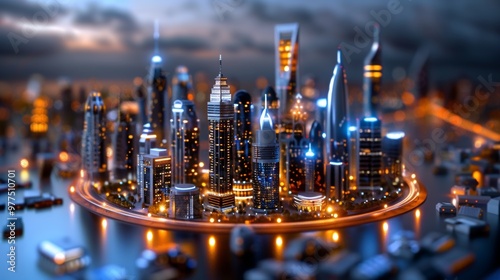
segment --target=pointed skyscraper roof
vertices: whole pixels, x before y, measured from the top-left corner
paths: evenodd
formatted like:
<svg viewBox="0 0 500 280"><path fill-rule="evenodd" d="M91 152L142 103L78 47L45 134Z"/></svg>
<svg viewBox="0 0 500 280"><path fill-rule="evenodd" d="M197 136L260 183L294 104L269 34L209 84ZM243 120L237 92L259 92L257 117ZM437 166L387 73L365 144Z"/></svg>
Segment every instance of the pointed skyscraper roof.
<svg viewBox="0 0 500 280"><path fill-rule="evenodd" d="M327 156L327 160L338 159L343 158L343 162L347 160L346 155L346 149L342 143L346 143L348 139L347 131L348 127L347 87L347 83L345 71L342 61L342 53L340 49L337 50L337 62L333 71L333 75L330 82L327 100L326 138L327 145L326 150Z"/></svg>

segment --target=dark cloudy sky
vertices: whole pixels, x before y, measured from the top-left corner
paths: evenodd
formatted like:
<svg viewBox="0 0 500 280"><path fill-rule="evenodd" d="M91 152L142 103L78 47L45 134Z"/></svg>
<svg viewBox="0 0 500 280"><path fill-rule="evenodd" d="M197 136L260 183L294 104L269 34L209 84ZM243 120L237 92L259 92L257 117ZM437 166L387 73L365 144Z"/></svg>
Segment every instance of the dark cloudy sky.
<svg viewBox="0 0 500 280"><path fill-rule="evenodd" d="M284 1L246 0L177 1L129 0L86 1L52 0L29 1L25 0L1 0L0 5L0 81L26 80L32 73L38 73L49 79L56 79L62 76L74 79L132 80L134 76L145 76L153 48L152 33L155 18L159 20L161 37L160 45L165 69L171 73L179 63L187 65L193 74L200 70L214 76L218 68L218 54L222 53L224 60L224 72L231 78L251 85L259 75L274 81L274 25L278 23L300 22L300 75L314 75L320 84L327 84L335 62L335 50L341 42L355 48L346 65L348 80L353 83L361 82L362 61L369 48L356 40L357 30L364 31L376 17L381 21L381 36L383 47L384 79L391 82L396 66L407 71L417 48L429 49L431 72L435 80L444 80L466 75L472 77L493 73L493 77L500 77L500 2L493 0L462 0L448 1L440 0L410 1L404 0L312 1L292 0Z"/></svg>

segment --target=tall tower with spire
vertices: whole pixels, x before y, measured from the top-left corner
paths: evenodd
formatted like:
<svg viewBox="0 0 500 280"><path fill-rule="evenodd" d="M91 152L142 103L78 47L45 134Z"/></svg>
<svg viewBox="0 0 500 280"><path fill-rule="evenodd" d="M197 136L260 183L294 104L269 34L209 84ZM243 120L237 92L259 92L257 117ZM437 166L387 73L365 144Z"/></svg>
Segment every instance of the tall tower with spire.
<svg viewBox="0 0 500 280"><path fill-rule="evenodd" d="M90 94L85 105L84 118L84 126L82 140L82 159L83 167L89 179L94 182L105 182L108 178L106 150L106 126L105 121L106 113L106 109L100 92L93 91Z"/></svg>
<svg viewBox="0 0 500 280"><path fill-rule="evenodd" d="M167 79L161 67L162 59L159 53L159 30L158 23L156 20L154 35L155 48L154 55L151 60L151 65L149 81L147 106L148 108L148 121L150 124L152 129L157 137L159 146L164 147L166 146L167 136L167 125L168 115L167 104L168 100L167 91Z"/></svg>
<svg viewBox="0 0 500 280"><path fill-rule="evenodd" d="M232 187L233 181L233 153L234 131L234 108L231 96L230 88L227 82L227 78L222 75L222 57L219 55L219 74L215 79L215 83L211 89L210 100L207 105L207 111L209 126L209 163L208 208L224 212L233 210L235 206L235 198Z"/></svg>
<svg viewBox="0 0 500 280"><path fill-rule="evenodd" d="M337 52L337 63L333 71L333 75L330 82L327 100L326 138L325 160L327 161L327 173L326 190L327 198L331 198L333 189L337 195L335 195L337 199L341 199L342 193L348 189L348 167L349 161L347 143L348 145L348 117L347 94L347 80L344 67L342 63L342 53L340 49ZM337 178L340 173L342 178ZM338 172L341 168L343 172Z"/></svg>
<svg viewBox="0 0 500 280"><path fill-rule="evenodd" d="M365 59L364 66L364 82L363 84L364 100L363 112L365 117L376 117L378 109L380 103L381 81L382 75L381 52L381 48L379 38L380 29L378 25L375 25L374 32L373 36L374 40L370 51Z"/></svg>
<svg viewBox="0 0 500 280"><path fill-rule="evenodd" d="M277 141L272 119L269 113L267 103L267 96L264 96L265 100L265 105L259 120L260 129L256 131L256 135L255 140L252 146L253 150L253 155L252 159L253 165L252 171L253 201L253 206L256 211L276 210L279 206L279 145Z"/></svg>

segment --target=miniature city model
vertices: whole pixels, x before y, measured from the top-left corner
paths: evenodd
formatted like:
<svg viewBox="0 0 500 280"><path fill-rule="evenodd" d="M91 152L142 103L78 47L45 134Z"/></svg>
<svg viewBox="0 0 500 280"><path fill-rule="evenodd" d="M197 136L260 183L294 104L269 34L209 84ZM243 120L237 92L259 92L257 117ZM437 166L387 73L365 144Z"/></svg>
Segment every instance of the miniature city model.
<svg viewBox="0 0 500 280"><path fill-rule="evenodd" d="M252 224L257 232L286 232L346 226L383 219L409 211L423 203L426 198L426 189L419 185L414 175L406 174L403 163L403 148L404 132L392 131L382 136L382 120L377 116L378 99L382 74L380 41L376 27L372 48L365 61L364 70L364 113L359 119L350 119L346 76L341 50L337 50L337 61L334 67L327 98L317 101L317 107L326 108L326 117L319 119L310 118L297 88L298 50L298 24L277 25L275 32L276 54L276 92L270 86L262 93L262 106L254 106L249 92L239 90L233 98L227 77L223 73L222 56L219 56L219 73L215 78L207 106L208 131L200 128L194 103L189 99L191 85L187 68L179 67L173 81L172 98L168 98L167 79L162 69L162 59L158 52L158 42L151 63L147 101L138 100L139 115L119 107L119 114L111 146L107 140L106 109L100 92L91 92L86 103L82 150L83 167L80 178L70 188L70 196L79 204L98 214L127 222L163 228L174 228L196 231L228 231L238 223ZM207 170L200 158L200 135L208 132L208 159ZM110 149L114 158L108 159L106 151ZM312 123L307 134L307 123ZM107 166L113 166L111 175ZM155 41L159 39L155 30Z"/></svg>

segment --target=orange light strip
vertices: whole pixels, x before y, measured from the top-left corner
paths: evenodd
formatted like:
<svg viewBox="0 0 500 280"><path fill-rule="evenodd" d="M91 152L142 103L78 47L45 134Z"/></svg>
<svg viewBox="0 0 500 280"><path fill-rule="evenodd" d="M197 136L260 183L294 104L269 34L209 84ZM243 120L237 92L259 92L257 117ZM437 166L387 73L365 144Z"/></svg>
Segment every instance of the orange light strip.
<svg viewBox="0 0 500 280"><path fill-rule="evenodd" d="M432 107L431 114L455 126L459 126L463 129L479 135L494 141L500 141L500 134L493 131L485 127L475 123L463 118L456 114L436 104L431 104Z"/></svg>

